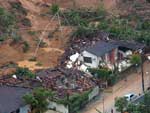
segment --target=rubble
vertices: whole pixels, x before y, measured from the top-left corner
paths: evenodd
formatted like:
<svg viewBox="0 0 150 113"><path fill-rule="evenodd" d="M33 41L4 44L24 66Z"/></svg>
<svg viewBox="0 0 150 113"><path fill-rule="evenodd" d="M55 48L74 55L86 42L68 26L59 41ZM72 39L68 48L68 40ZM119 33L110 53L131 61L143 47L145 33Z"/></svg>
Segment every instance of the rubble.
<svg viewBox="0 0 150 113"><path fill-rule="evenodd" d="M63 98L66 94L68 91L70 94L77 93L81 93L85 91L87 91L95 87L96 85L97 87L97 83L94 81L86 74L76 69L68 69L62 68L59 68L55 69L49 69L41 71L37 73L37 77L38 75L42 81L42 83L45 88L49 88L57 92L58 96L58 97Z"/></svg>

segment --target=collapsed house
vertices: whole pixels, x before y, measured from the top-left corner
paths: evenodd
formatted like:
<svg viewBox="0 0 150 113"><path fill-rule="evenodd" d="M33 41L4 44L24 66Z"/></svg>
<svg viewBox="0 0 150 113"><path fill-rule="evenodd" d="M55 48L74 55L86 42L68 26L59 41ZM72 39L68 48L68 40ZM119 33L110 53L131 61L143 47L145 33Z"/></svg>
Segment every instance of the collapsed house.
<svg viewBox="0 0 150 113"><path fill-rule="evenodd" d="M37 73L37 75L41 80L43 84L44 87L47 88L51 89L57 92L57 96L60 98L64 98L65 97L67 92L69 91L70 95L74 94L75 93L81 93L85 91L87 91L97 86L97 83L90 78L92 77L88 77L90 76L78 70L74 69L68 69L62 68L64 69L60 68L56 68L58 69L49 69L43 70Z"/></svg>

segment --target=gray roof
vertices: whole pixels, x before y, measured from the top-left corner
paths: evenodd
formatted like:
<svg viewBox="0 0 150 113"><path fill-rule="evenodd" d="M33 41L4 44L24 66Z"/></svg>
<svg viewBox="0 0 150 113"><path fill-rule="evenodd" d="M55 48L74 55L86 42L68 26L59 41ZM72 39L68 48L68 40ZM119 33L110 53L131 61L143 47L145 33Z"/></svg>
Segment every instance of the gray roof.
<svg viewBox="0 0 150 113"><path fill-rule="evenodd" d="M130 42L128 41L122 41L124 40L118 41L114 41L114 40L110 42L113 44L118 45L118 47L125 47L132 50L137 50L142 49L146 46L143 44L131 41Z"/></svg>
<svg viewBox="0 0 150 113"><path fill-rule="evenodd" d="M118 47L118 46L109 42L100 41L98 42L93 46L86 49L86 51L87 51L97 56L102 56L106 53L107 53L112 50Z"/></svg>
<svg viewBox="0 0 150 113"><path fill-rule="evenodd" d="M97 56L102 56L107 53L116 48L120 47L124 47L132 50L137 50L142 49L146 46L145 45L140 43L129 41L131 42L127 41L118 41L112 40L110 41L99 41L94 45L86 49L85 50Z"/></svg>
<svg viewBox="0 0 150 113"><path fill-rule="evenodd" d="M24 95L28 92L32 90L29 89L17 87L5 86L0 86L0 113L9 113L16 110L22 106L25 105L22 98L23 96Z"/></svg>

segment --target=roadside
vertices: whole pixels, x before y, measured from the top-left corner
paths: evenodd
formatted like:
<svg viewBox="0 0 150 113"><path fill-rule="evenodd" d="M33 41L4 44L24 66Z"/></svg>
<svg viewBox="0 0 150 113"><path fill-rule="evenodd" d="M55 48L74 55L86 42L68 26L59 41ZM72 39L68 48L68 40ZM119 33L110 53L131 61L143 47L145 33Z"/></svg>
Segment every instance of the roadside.
<svg viewBox="0 0 150 113"><path fill-rule="evenodd" d="M111 113L111 109L113 108L114 109L115 98L117 97L121 97L125 95L125 94L132 93L132 92L137 94L141 94L142 93L141 80L142 82L141 78L141 74L139 73L133 73L127 77L127 81L123 80L119 82L115 85L112 88L112 92L108 93L109 92L104 92L102 97L104 98L100 98L94 102L89 104L89 105L85 106L87 107L82 111L80 112L83 113L97 113L97 111L95 109L101 110L99 111L103 112L103 108L106 113ZM145 88L146 90L148 86L150 86L150 62L145 62L144 65L144 70L145 76L144 74L145 82ZM146 74L146 72L149 72L149 73Z"/></svg>

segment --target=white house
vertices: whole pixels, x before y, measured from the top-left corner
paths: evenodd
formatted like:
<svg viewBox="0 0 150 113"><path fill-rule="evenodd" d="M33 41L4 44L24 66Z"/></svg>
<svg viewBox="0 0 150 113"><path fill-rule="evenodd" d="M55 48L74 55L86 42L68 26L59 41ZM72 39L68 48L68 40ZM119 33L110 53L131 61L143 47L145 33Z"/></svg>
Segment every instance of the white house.
<svg viewBox="0 0 150 113"><path fill-rule="evenodd" d="M78 59L80 63L81 64L91 68L106 67L112 70L114 69L114 66L118 66L120 69L118 70L122 71L122 69L126 68L130 66L131 66L131 64L129 60L129 57L135 52L137 52L145 47L143 44L141 44L133 42L117 41L111 40L109 41L99 41L94 45L83 50L80 55Z"/></svg>
<svg viewBox="0 0 150 113"><path fill-rule="evenodd" d="M85 65L91 68L96 68L100 66L106 66L110 68L111 70L113 67L113 66L117 59L118 48L119 47L115 45L107 42L99 41L101 42L98 42L93 46L86 49L80 54L79 61Z"/></svg>

